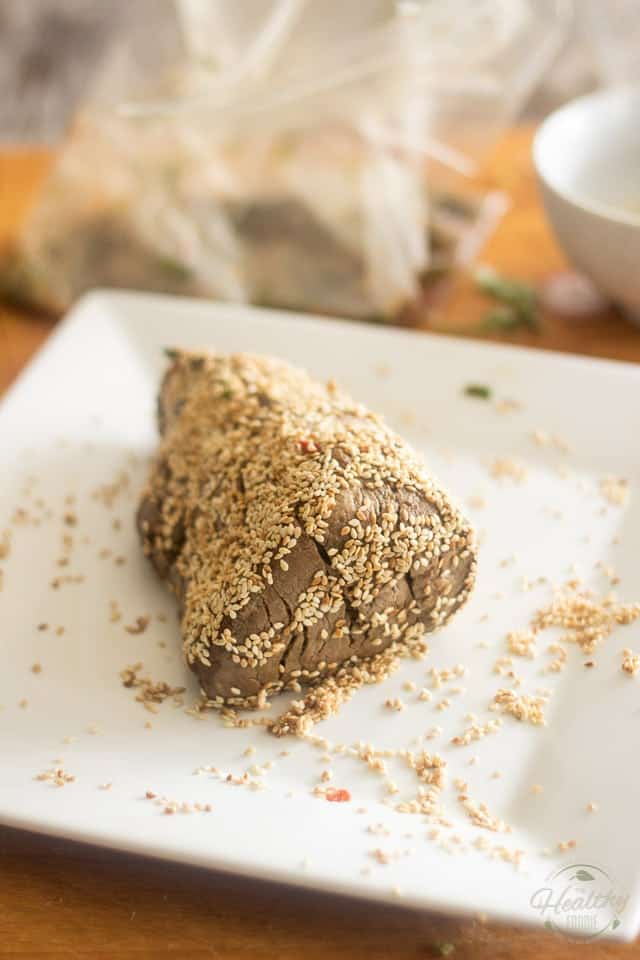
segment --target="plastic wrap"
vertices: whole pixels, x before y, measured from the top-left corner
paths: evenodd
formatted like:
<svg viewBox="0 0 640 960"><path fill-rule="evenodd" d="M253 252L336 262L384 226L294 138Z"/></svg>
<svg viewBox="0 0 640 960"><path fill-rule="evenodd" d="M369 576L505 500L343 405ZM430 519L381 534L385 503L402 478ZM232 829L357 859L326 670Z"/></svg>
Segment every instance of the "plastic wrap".
<svg viewBox="0 0 640 960"><path fill-rule="evenodd" d="M496 97L504 85L500 64L526 34L530 44L547 8L559 5L524 0L446 4L365 0L357 5L325 0L322 5L303 0L248 0L243 4L183 0L178 7L185 45L184 53L169 65L136 58L133 46L124 50L100 83L100 93L79 114L48 184L28 221L10 266L4 265L4 286L16 297L62 311L86 288L110 285L235 300L358 317L392 316L416 295L422 277L435 264L440 269L447 220L447 204L432 201L438 189L427 161L445 164L467 174L471 168L478 138L464 121L464 104L474 103L475 126L482 123L479 98L492 108L486 126L504 122L534 78L530 63L526 80L514 78L509 103L504 95L500 118L496 116ZM548 55L552 23L547 9L543 44Z"/></svg>

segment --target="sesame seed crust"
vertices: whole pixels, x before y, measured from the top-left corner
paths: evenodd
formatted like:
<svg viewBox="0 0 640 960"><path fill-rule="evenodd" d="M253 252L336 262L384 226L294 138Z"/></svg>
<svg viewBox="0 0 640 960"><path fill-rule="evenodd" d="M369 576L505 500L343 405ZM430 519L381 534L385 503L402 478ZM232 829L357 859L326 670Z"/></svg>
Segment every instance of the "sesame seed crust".
<svg viewBox="0 0 640 960"><path fill-rule="evenodd" d="M158 398L162 442L137 514L144 551L177 595L181 611L184 654L212 706L259 707L266 695L340 676L391 648L399 653L415 651L417 635L441 627L466 600L475 580L476 556L472 530L411 449L378 418L334 385L317 383L304 372L272 358L241 354L228 356L174 352Z"/></svg>

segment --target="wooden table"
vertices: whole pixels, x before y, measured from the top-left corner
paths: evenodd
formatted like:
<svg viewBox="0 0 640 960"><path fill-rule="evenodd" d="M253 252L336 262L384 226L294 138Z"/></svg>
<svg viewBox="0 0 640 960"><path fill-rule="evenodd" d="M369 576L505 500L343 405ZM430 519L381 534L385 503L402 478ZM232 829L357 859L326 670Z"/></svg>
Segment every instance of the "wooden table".
<svg viewBox="0 0 640 960"><path fill-rule="evenodd" d="M574 945L540 931L509 928L348 901L101 850L72 843L0 828L0 957L44 957L105 958L132 957L226 958L296 960L363 958L370 960L410 960L442 955L442 944L454 944L453 959L495 960L499 958L640 957L640 946ZM482 259L511 275L538 280L566 266L542 219L529 158L530 131L514 131L499 145L485 175L486 182L508 190L514 205L485 249ZM640 331L609 311L580 321L544 313L541 334L519 333L509 340L545 348L640 361ZM48 152L0 153L0 246L11 239L51 162ZM0 308L0 391L6 388L51 329L53 323ZM459 281L437 326L472 332L487 304L468 281Z"/></svg>

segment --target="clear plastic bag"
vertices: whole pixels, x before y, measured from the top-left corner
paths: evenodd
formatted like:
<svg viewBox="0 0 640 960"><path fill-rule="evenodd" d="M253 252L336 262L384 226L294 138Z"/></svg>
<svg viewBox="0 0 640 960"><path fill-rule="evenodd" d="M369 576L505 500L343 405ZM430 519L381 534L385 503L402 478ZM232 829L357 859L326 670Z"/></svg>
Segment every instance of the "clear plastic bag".
<svg viewBox="0 0 640 960"><path fill-rule="evenodd" d="M30 218L9 272L14 295L62 311L82 292L94 286L118 286L237 300L355 317L391 316L416 295L421 278L431 265L431 228L426 157L469 171L475 146L452 129L464 132L464 102L474 102L477 117L478 95L494 98L503 80L499 60L521 40L520 32L544 19L543 7L557 7L561 0L454 0L446 5L382 0L248 0L232 5L213 0L183 0L178 6L187 52L163 63L135 56L135 41L113 63L98 92L78 117L51 177ZM514 86L519 98L532 79ZM494 74L487 40L493 37ZM548 9L544 35L548 49Z"/></svg>

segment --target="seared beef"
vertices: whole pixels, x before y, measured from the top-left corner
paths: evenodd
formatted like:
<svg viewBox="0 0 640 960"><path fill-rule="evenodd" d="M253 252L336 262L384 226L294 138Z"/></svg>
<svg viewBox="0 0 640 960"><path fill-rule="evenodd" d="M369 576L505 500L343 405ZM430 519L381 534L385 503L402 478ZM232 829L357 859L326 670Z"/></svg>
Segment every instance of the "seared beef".
<svg viewBox="0 0 640 960"><path fill-rule="evenodd" d="M401 652L421 646L423 633L443 625L468 597L475 576L475 551L471 528L407 444L375 416L332 384L319 384L302 371L267 356L173 353L159 396L159 421L162 443L139 509L138 524L146 554L177 595L180 606L185 656L207 696L217 704L257 706L268 694L342 674L391 647Z"/></svg>

